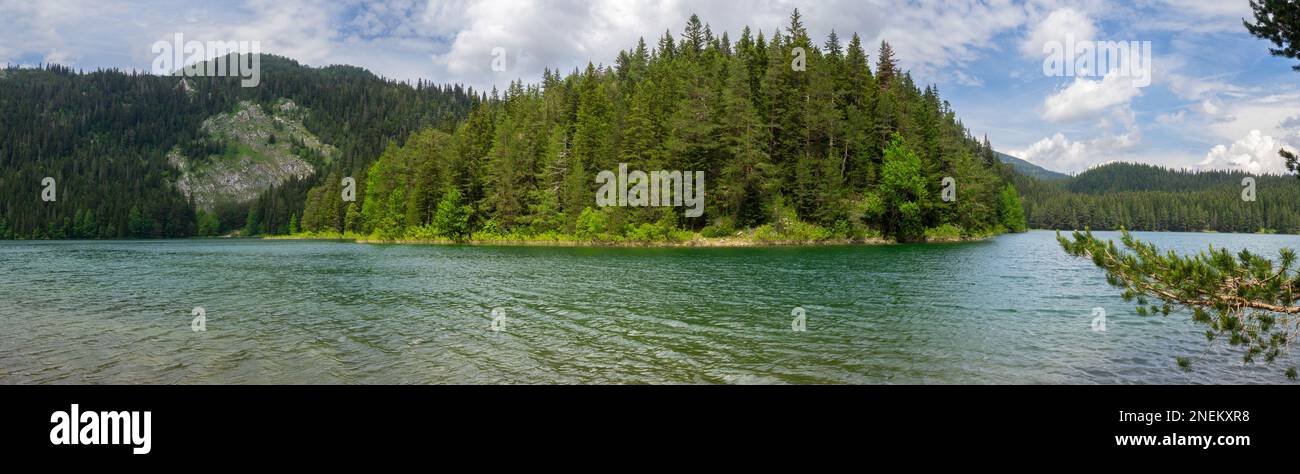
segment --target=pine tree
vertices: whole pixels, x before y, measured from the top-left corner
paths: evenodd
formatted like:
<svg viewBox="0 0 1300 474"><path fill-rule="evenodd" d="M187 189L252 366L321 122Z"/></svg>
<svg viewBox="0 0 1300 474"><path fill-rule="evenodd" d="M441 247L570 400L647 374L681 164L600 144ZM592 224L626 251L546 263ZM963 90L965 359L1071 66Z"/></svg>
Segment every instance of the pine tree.
<svg viewBox="0 0 1300 474"><path fill-rule="evenodd" d="M882 41L878 53L876 77L879 87L883 89L889 87L898 73L898 68L892 48L887 41Z"/></svg>
<svg viewBox="0 0 1300 474"><path fill-rule="evenodd" d="M719 193L724 215L736 226L747 227L759 224L766 212L763 206L768 202L773 186L771 175L773 171L766 148L768 130L761 121L754 106L753 93L748 81L748 71L741 66L741 59L735 59L724 97L727 122L724 147L729 158L721 173Z"/></svg>
<svg viewBox="0 0 1300 474"><path fill-rule="evenodd" d="M1275 56L1300 59L1300 2L1293 0L1249 0L1255 19L1255 24L1243 19L1243 24L1252 35L1271 42L1276 46L1270 49L1270 53ZM1292 66L1294 70L1300 71L1300 64Z"/></svg>
<svg viewBox="0 0 1300 474"><path fill-rule="evenodd" d="M680 50L687 58L693 58L699 55L706 45L706 38L700 18L696 14L692 14L689 18L680 45Z"/></svg>
<svg viewBox="0 0 1300 474"><path fill-rule="evenodd" d="M470 234L469 222L472 215L472 209L468 206L461 203L462 196L458 189L452 187L438 204L432 224L436 232L440 235L453 240L462 241L468 238Z"/></svg>

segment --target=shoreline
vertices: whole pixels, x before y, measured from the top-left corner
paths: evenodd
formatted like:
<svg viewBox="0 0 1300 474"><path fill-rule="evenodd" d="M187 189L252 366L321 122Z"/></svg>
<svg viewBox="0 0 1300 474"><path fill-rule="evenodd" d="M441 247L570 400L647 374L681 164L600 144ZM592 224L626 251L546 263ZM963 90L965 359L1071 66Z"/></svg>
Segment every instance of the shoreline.
<svg viewBox="0 0 1300 474"><path fill-rule="evenodd" d="M536 247L650 248L734 248L757 247L798 247L868 245L901 245L896 240L876 237L870 237L858 239L832 239L813 241L790 240L768 241L730 237L709 238L698 236L690 240L674 241L631 242L564 240L533 240L503 239L454 241L449 239L398 239L394 240L374 239L366 237L357 238L317 236L268 236L260 239L269 240L337 241L377 245L426 245L471 246ZM989 240L1001 234L991 234L986 236L962 238L942 238L918 242L910 242L907 244L950 244L976 242Z"/></svg>

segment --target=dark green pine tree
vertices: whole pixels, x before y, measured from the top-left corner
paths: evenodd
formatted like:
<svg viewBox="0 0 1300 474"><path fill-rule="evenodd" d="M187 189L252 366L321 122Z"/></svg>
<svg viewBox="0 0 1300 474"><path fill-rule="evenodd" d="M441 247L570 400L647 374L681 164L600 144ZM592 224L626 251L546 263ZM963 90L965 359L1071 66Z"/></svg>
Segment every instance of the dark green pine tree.
<svg viewBox="0 0 1300 474"><path fill-rule="evenodd" d="M877 69L876 76L879 87L883 89L889 87L898 73L898 65L891 46L888 42L882 40L879 50L877 60Z"/></svg>
<svg viewBox="0 0 1300 474"><path fill-rule="evenodd" d="M764 207L769 201L775 186L772 177L773 170L767 150L767 140L768 128L763 125L754 105L754 93L750 87L747 70L741 67L741 59L735 59L724 95L724 103L727 128L724 133L725 141L724 145L728 158L720 176L718 192L723 209L722 214L731 222L724 222L722 227L745 228L760 225L768 210Z"/></svg>
<svg viewBox="0 0 1300 474"><path fill-rule="evenodd" d="M1250 0L1250 5L1253 11L1255 23L1243 20L1243 24L1252 35L1272 42L1274 47L1269 49L1272 55L1296 59L1300 59L1300 1L1292 0ZM1278 152L1284 159L1288 168L1294 172L1300 171L1300 160L1295 153L1281 148ZM1292 69L1300 72L1300 64L1295 64Z"/></svg>
<svg viewBox="0 0 1300 474"><path fill-rule="evenodd" d="M1250 0L1250 5L1253 11L1255 23L1243 20L1243 24L1252 35L1271 42L1276 46L1270 49L1270 54L1295 59L1300 59L1300 1L1292 0ZM1294 70L1300 71L1300 64L1292 66Z"/></svg>

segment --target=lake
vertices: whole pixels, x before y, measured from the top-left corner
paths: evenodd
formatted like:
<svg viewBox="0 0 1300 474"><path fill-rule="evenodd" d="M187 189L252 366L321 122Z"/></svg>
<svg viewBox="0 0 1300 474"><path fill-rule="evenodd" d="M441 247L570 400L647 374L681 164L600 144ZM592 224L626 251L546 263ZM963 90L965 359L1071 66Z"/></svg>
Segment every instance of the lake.
<svg viewBox="0 0 1300 474"><path fill-rule="evenodd" d="M1090 262L1065 255L1050 232L1038 231L961 244L739 248L598 248L378 245L317 241L206 240L0 242L0 383L227 384L649 383L1050 384L1286 383L1281 370L1298 359L1290 353L1277 366L1243 365L1238 351L1206 344L1203 327L1192 324L1187 314L1141 317ZM1216 246L1247 248L1274 258L1281 247L1300 247L1300 236L1137 232L1138 237L1184 253ZM1175 357L1202 355L1190 373L1176 368ZM1093 330L1094 307L1106 312L1106 332ZM192 331L195 307L203 308L207 331ZM797 308L802 308L804 331L793 330Z"/></svg>

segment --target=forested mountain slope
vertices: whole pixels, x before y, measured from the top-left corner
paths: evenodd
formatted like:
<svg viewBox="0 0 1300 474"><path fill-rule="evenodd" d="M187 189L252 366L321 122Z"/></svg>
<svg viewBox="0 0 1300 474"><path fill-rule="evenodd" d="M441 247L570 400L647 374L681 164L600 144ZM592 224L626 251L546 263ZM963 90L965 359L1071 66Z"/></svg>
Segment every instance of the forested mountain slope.
<svg viewBox="0 0 1300 474"><path fill-rule="evenodd" d="M1069 179L1070 175L1049 170L1019 158L1000 152L996 152L997 157L1004 163L1011 165L1016 172L1024 175L1047 181L1063 179Z"/></svg>
<svg viewBox="0 0 1300 474"><path fill-rule="evenodd" d="M1300 233L1300 181L1293 176L1252 176L1241 172L1173 170L1145 164L1115 163L1097 167L1067 180L1048 182L1021 176L1016 177L1017 187L1024 194L1024 206L1029 226L1033 228L1111 230L1122 226L1131 230L1170 231L1270 232ZM1255 180L1254 201L1243 200L1243 178L1251 177Z"/></svg>
<svg viewBox="0 0 1300 474"><path fill-rule="evenodd" d="M236 204L220 210L219 232L242 227L250 204L269 228L287 227L290 215L300 211L306 189L324 175L366 168L390 140L402 140L413 131L437 126L450 130L478 100L474 93L457 86L410 85L385 80L358 68L343 65L312 69L285 58L263 55L260 87L240 88L238 78L185 78L107 71L79 72L55 65L34 69L7 68L0 77L0 238L76 238L183 237L197 234L195 207L176 186L181 173L168 155L176 150L200 150L219 156L231 142L214 144L202 125L214 117L234 112L243 100L269 109L286 98L306 111L300 121L305 129L338 152L327 168L266 191L253 203ZM52 203L40 200L44 177L55 178L57 197Z"/></svg>

